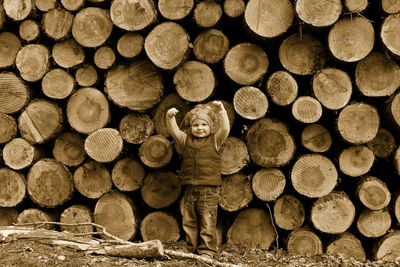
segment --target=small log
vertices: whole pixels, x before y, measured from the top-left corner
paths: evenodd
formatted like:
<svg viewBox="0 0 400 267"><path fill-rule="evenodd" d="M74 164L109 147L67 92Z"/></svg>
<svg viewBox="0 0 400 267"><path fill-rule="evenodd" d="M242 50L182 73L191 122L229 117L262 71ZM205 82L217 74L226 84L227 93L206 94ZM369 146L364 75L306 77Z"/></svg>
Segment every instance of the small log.
<svg viewBox="0 0 400 267"><path fill-rule="evenodd" d="M31 144L26 140L22 138L14 138L4 146L3 153L3 158L5 165L15 170L21 170L30 166L38 159L44 154L36 147Z"/></svg>
<svg viewBox="0 0 400 267"><path fill-rule="evenodd" d="M73 175L73 179L75 187L79 193L88 198L93 199L97 199L110 191L112 187L112 181L110 173L107 168L102 163L91 160L89 160L78 167L75 171Z"/></svg>
<svg viewBox="0 0 400 267"><path fill-rule="evenodd" d="M288 106L294 102L298 95L298 86L297 82L289 72L285 71L276 71L271 74L268 79L266 83L266 91L268 95L272 102L279 106Z"/></svg>
<svg viewBox="0 0 400 267"><path fill-rule="evenodd" d="M180 20L188 16L191 12L194 6L194 1L192 0L184 0L180 1L170 0L159 0L158 3L158 9L163 17L168 20Z"/></svg>
<svg viewBox="0 0 400 267"><path fill-rule="evenodd" d="M374 162L375 158L374 154L370 149L363 145L357 145L355 146L351 146L346 148L342 150L339 156L339 167L342 172L347 175L353 177L357 177L366 174L371 168Z"/></svg>
<svg viewBox="0 0 400 267"><path fill-rule="evenodd" d="M347 105L341 110L337 120L337 125L340 136L347 142L353 144L362 144L368 142L372 140L376 137L379 127L380 123L380 118L377 110L374 106L361 102L356 102Z"/></svg>
<svg viewBox="0 0 400 267"><path fill-rule="evenodd" d="M395 224L400 225L400 193L396 193L393 198L392 207L394 216L396 221Z"/></svg>
<svg viewBox="0 0 400 267"><path fill-rule="evenodd" d="M237 173L224 177L222 180L222 182L219 199L219 206L224 210L231 212L237 211L247 206L251 202L253 198L253 194L251 184L249 177L242 173Z"/></svg>
<svg viewBox="0 0 400 267"><path fill-rule="evenodd" d="M108 233L112 234L119 238L126 240L130 240L134 238L138 230L139 224L140 224L139 211L135 203L130 198L123 194L119 192L111 192L102 196L97 202L94 209L94 219L95 223L100 225L104 227ZM108 238L103 234L100 236L103 238Z"/></svg>
<svg viewBox="0 0 400 267"><path fill-rule="evenodd" d="M330 255L334 255L341 256L347 259L353 258L357 260L362 262L366 260L366 254L364 249L360 240L350 233L346 232L342 234L333 241L328 244L326 248L326 253Z"/></svg>
<svg viewBox="0 0 400 267"><path fill-rule="evenodd" d="M15 207L23 201L26 196L26 180L24 175L9 168L5 167L0 168L0 207Z"/></svg>
<svg viewBox="0 0 400 267"><path fill-rule="evenodd" d="M193 45L193 53L197 59L208 64L214 64L220 62L225 56L229 49L229 40L225 34L221 31L216 29L207 29L196 36Z"/></svg>
<svg viewBox="0 0 400 267"><path fill-rule="evenodd" d="M147 174L142 185L141 190L141 194L143 199L146 204L152 208L158 209L167 207L173 203L177 200L182 190L179 177L173 172L160 170L156 170L151 172Z"/></svg>
<svg viewBox="0 0 400 267"><path fill-rule="evenodd" d="M67 231L73 233L81 234L88 233L93 233L94 229L93 225L80 225L78 224L92 223L93 221L93 216L91 211L89 207L84 205L76 204L71 206L70 206L63 211L60 216L60 224L61 222L60 229L62 231ZM62 225L65 224L77 224L76 226Z"/></svg>
<svg viewBox="0 0 400 267"><path fill-rule="evenodd" d="M54 143L53 150L52 150L54 158L58 161L67 166L74 167L78 166L84 161L86 157L86 153L84 149L84 141L82 137L76 133L72 132L65 132L58 136Z"/></svg>
<svg viewBox="0 0 400 267"><path fill-rule="evenodd" d="M0 68L5 68L13 65L17 56L17 54L21 48L22 47L20 39L13 33L4 31L0 33L0 42L2 46L2 48L0 51Z"/></svg>
<svg viewBox="0 0 400 267"><path fill-rule="evenodd" d="M28 102L30 98L30 93L27 85L21 80L19 76L11 72L2 72L0 75L0 112L2 113L11 114L20 111Z"/></svg>
<svg viewBox="0 0 400 267"><path fill-rule="evenodd" d="M52 50L52 56L54 60L60 67L65 68L71 68L76 66L84 62L85 58L85 54L82 46L73 39L71 38L65 40L56 42Z"/></svg>
<svg viewBox="0 0 400 267"><path fill-rule="evenodd" d="M62 8L55 8L48 11L43 14L42 23L42 28L46 35L55 40L59 40L65 37L70 33L72 25L74 19L74 15L68 11Z"/></svg>
<svg viewBox="0 0 400 267"><path fill-rule="evenodd" d="M328 151L330 148L332 144L332 138L330 132L323 126L319 124L308 124L303 130L301 134L301 144L306 148L312 152L318 153L322 153Z"/></svg>
<svg viewBox="0 0 400 267"><path fill-rule="evenodd" d="M253 123L248 130L246 137L246 142L251 160L257 165L264 167L277 167L285 165L293 158L295 150L295 144L294 139L286 125L282 122L278 120L269 118L261 118Z"/></svg>
<svg viewBox="0 0 400 267"><path fill-rule="evenodd" d="M142 35L138 33L134 32L128 32L123 35L118 39L117 44L117 50L119 54L125 58L129 59L133 59L140 55L143 50L144 44L144 39Z"/></svg>
<svg viewBox="0 0 400 267"><path fill-rule="evenodd" d="M381 26L380 35L382 41L384 45L390 52L396 56L400 56L400 46L398 43L398 37L400 33L400 29L399 29L398 25L400 21L400 16L397 12L396 14L392 14L386 17Z"/></svg>
<svg viewBox="0 0 400 267"><path fill-rule="evenodd" d="M37 9L43 12L46 12L56 7L57 0L35 0L34 3Z"/></svg>
<svg viewBox="0 0 400 267"><path fill-rule="evenodd" d="M372 23L368 20L360 16L354 17L345 17L336 22L330 29L328 37L328 48L334 57L339 60L345 62L356 62L366 57L370 53L373 48L375 39L375 32Z"/></svg>
<svg viewBox="0 0 400 267"><path fill-rule="evenodd" d="M10 226L16 223L19 215L19 213L16 208L0 207L0 226Z"/></svg>
<svg viewBox="0 0 400 267"><path fill-rule="evenodd" d="M290 176L293 187L300 194L310 198L320 198L330 193L336 185L338 178L338 174L335 166L330 159L320 154L315 153L311 154L304 154L297 159L292 168Z"/></svg>
<svg viewBox="0 0 400 267"><path fill-rule="evenodd" d="M334 24L339 18L342 12L342 4L340 0L329 1L309 0L298 0L295 4L295 11L298 18L303 22L314 27L319 28L324 27L328 27Z"/></svg>
<svg viewBox="0 0 400 267"><path fill-rule="evenodd" d="M344 191L332 191L332 192L316 200L311 209L311 220L315 228L324 233L332 234L336 234L345 233L352 224L354 220L355 216L355 209L354 205L347 195Z"/></svg>
<svg viewBox="0 0 400 267"><path fill-rule="evenodd" d="M19 215L17 219L17 224L25 224L41 222L49 222L57 220L55 214L47 210L40 209L36 208L29 208L24 210L19 214ZM37 227L41 229L54 230L55 226L50 224L43 224Z"/></svg>
<svg viewBox="0 0 400 267"><path fill-rule="evenodd" d="M240 88L235 92L233 100L233 105L236 112L237 113L244 118L250 120L256 120L264 117L268 110L269 105L268 100L265 94L261 90L256 87L250 86L245 86Z"/></svg>
<svg viewBox="0 0 400 267"><path fill-rule="evenodd" d="M238 44L230 48L224 59L224 70L227 75L231 80L240 85L251 85L262 79L267 72L269 61L268 57L266 53L261 47L256 44L247 42Z"/></svg>
<svg viewBox="0 0 400 267"><path fill-rule="evenodd" d="M114 50L109 46L103 46L99 48L98 48L95 53L94 56L94 62L97 67L104 70L107 69L108 69L115 63L116 57Z"/></svg>
<svg viewBox="0 0 400 267"><path fill-rule="evenodd" d="M38 39L40 35L40 30L39 25L36 21L27 19L29 20L25 20L20 24L19 29L19 34L21 38L22 39L28 42L30 42Z"/></svg>
<svg viewBox="0 0 400 267"><path fill-rule="evenodd" d="M173 151L172 145L170 141L166 137L159 135L153 135L148 138L144 143L142 143L139 149L139 156L142 162L147 166L153 168L161 168L167 165L170 161L172 157Z"/></svg>
<svg viewBox="0 0 400 267"><path fill-rule="evenodd" d="M287 249L290 254L297 256L306 256L308 257L318 255L323 253L323 246L322 242L320 238L313 230L306 228L299 228L294 230L288 235L287 240Z"/></svg>
<svg viewBox="0 0 400 267"><path fill-rule="evenodd" d="M72 11L77 11L82 8L85 3L85 0L61 0L61 3L63 7L67 10Z"/></svg>
<svg viewBox="0 0 400 267"><path fill-rule="evenodd" d="M112 22L117 26L122 29L129 31L138 31L143 29L147 27L155 22L157 18L157 10L155 4L153 0L141 0L133 1L119 0L115 0L111 3L110 10L110 14Z"/></svg>
<svg viewBox="0 0 400 267"><path fill-rule="evenodd" d="M167 21L159 24L152 29L150 33L146 36L144 44L145 51L147 55L154 64L162 69L169 70L170 71L176 68L183 63L187 59L189 52L189 36L183 27L176 23Z"/></svg>
<svg viewBox="0 0 400 267"><path fill-rule="evenodd" d="M260 200L265 201L275 201L284 191L286 185L286 181L284 173L280 169L276 168L260 168L254 175L252 179L252 188L254 193Z"/></svg>
<svg viewBox="0 0 400 267"><path fill-rule="evenodd" d="M388 206L390 202L391 198L391 193L388 188L384 181L374 176L368 175L362 178L358 183L356 190L356 194L358 198L363 205L369 209L374 210L380 210Z"/></svg>
<svg viewBox="0 0 400 267"><path fill-rule="evenodd" d="M236 137L232 136L228 136L223 145L221 149L221 173L225 175L233 174L238 172L242 169L249 164L250 160L247 147L245 143L240 139Z"/></svg>
<svg viewBox="0 0 400 267"><path fill-rule="evenodd" d="M49 66L49 61L50 55L49 51L47 47L41 44L29 44L22 47L18 52L15 60L15 64L19 72L21 77L25 80L29 82L35 82L40 80L48 70Z"/></svg>
<svg viewBox="0 0 400 267"><path fill-rule="evenodd" d="M302 123L315 123L321 118L323 110L321 104L318 100L313 97L309 96L299 96L294 102L291 109L293 117L298 121Z"/></svg>
<svg viewBox="0 0 400 267"><path fill-rule="evenodd" d="M117 65L109 70L106 74L105 81L105 91L112 102L121 107L126 107L132 110L143 111L153 107L160 102L164 90L163 79L160 71L147 59L139 59L130 62L128 65Z"/></svg>
<svg viewBox="0 0 400 267"><path fill-rule="evenodd" d="M45 95L50 98L55 99L65 99L71 95L75 88L75 81L72 75L66 71L60 68L56 68L46 73L42 79L41 84L42 90Z"/></svg>
<svg viewBox="0 0 400 267"><path fill-rule="evenodd" d="M275 240L276 236L271 218L264 210L253 208L249 208L243 210L239 212L235 219L233 223L230 227L227 232L227 243L237 245L245 245L257 248L268 250L272 244Z"/></svg>
<svg viewBox="0 0 400 267"><path fill-rule="evenodd" d="M394 14L400 12L400 2L396 0L395 1L391 0L381 0L380 3L381 10L387 14Z"/></svg>
<svg viewBox="0 0 400 267"><path fill-rule="evenodd" d="M358 62L355 73L355 81L358 88L362 94L368 97L386 97L392 95L400 86L400 68L397 64L393 59L389 58L382 53L378 52L373 52L363 59Z"/></svg>
<svg viewBox="0 0 400 267"><path fill-rule="evenodd" d="M224 0L223 9L224 13L228 18L232 19L236 19L242 16L245 10L246 5L244 1L242 0Z"/></svg>
<svg viewBox="0 0 400 267"><path fill-rule="evenodd" d="M246 5L244 16L244 21L248 28L257 36L264 38L274 38L286 33L292 24L295 14L293 4L288 0L281 1L277 2L272 0L249 0Z"/></svg>
<svg viewBox="0 0 400 267"><path fill-rule="evenodd" d="M62 129L64 120L62 110L58 104L43 98L43 99L38 98L31 101L24 109L20 115L18 119L18 126L21 136L28 141L33 144L40 144L48 141L54 138Z"/></svg>
<svg viewBox="0 0 400 267"><path fill-rule="evenodd" d="M317 38L310 34L305 33L301 34L295 33L286 38L281 44L279 48L279 59L284 68L288 71L294 74L301 75L312 75L314 74L324 67L327 61L327 55L326 50L322 43Z"/></svg>
<svg viewBox="0 0 400 267"><path fill-rule="evenodd" d="M89 87L95 85L98 80L98 75L95 67L89 64L84 64L78 68L75 73L75 79L78 85L82 86L83 87Z"/></svg>
<svg viewBox="0 0 400 267"><path fill-rule="evenodd" d="M5 12L7 16L16 21L21 21L28 17L31 13L33 9L31 0L4 0L2 4Z"/></svg>
<svg viewBox="0 0 400 267"><path fill-rule="evenodd" d="M283 195L277 199L274 203L273 213L274 215L274 220L277 226L282 229L287 230L293 230L302 226L305 220L305 210L303 205L298 198L293 195Z"/></svg>
<svg viewBox="0 0 400 267"><path fill-rule="evenodd" d="M391 231L384 236L380 238L378 242L376 242L372 251L373 255L372 257L376 260L390 261L394 261L400 257L400 231L396 229L392 229Z"/></svg>
<svg viewBox="0 0 400 267"><path fill-rule="evenodd" d="M144 113L135 113L131 112L124 116L121 120L119 126L119 130L121 135L123 139L129 143L136 144L141 144L147 140L154 132L154 123L150 116Z"/></svg>
<svg viewBox="0 0 400 267"><path fill-rule="evenodd" d="M367 0L344 0L343 5L346 10L350 13L360 13L364 11L365 11L369 4L369 1Z"/></svg>
<svg viewBox="0 0 400 267"><path fill-rule="evenodd" d="M122 151L123 147L123 139L121 135L117 129L111 128L101 128L89 134L85 140L84 148L88 155L93 159L99 162L111 162L115 160L119 156Z"/></svg>
<svg viewBox="0 0 400 267"><path fill-rule="evenodd" d="M16 119L15 118L9 115L2 113L0 113L0 144L3 144L8 142L14 138L16 137L18 129L17 130L17 126Z"/></svg>
<svg viewBox="0 0 400 267"><path fill-rule="evenodd" d="M86 87L78 90L72 95L69 98L67 104L66 113L70 126L78 132L84 134L89 134L94 131L103 127L108 123L110 119L110 115L109 104L106 98L101 91L95 88L91 87Z"/></svg>
<svg viewBox="0 0 400 267"><path fill-rule="evenodd" d="M210 97L213 93L215 89L216 85L216 79L212 69L204 63L197 61L188 61L178 68L173 77L173 82L175 89L182 99L192 102L200 102Z"/></svg>
<svg viewBox="0 0 400 267"><path fill-rule="evenodd" d="M391 155L392 155L397 145L392 133L388 130L384 128L380 128L375 138L367 143L367 147L372 151L375 157L382 158L387 158Z"/></svg>
<svg viewBox="0 0 400 267"><path fill-rule="evenodd" d="M176 219L170 214L166 212L160 211L156 211L150 213L145 216L141 222L140 228L140 232L142 237L144 241L155 240L159 240L163 243L177 242L180 237L180 228L178 223Z"/></svg>
<svg viewBox="0 0 400 267"><path fill-rule="evenodd" d="M74 184L72 174L67 167L53 159L47 158L42 158L31 167L27 175L27 192L32 201L39 205L40 207L53 208L61 205L68 201L72 198L74 190Z"/></svg>
<svg viewBox="0 0 400 267"><path fill-rule="evenodd" d="M194 9L194 20L199 27L208 28L216 26L217 24L220 20L223 12L220 3L217 2L213 0L206 0L197 3Z"/></svg>
<svg viewBox="0 0 400 267"><path fill-rule="evenodd" d="M142 185L144 179L146 175L144 167L140 162L134 159L130 158L124 158L120 160L113 166L111 174L112 181L114 185L117 189L121 191L128 192L138 190Z"/></svg>
<svg viewBox="0 0 400 267"><path fill-rule="evenodd" d="M312 87L313 93L318 101L326 108L332 110L338 110L346 106L351 98L352 92L352 82L350 77L347 73L342 70L335 68L324 68L315 74L312 79Z"/></svg>
<svg viewBox="0 0 400 267"><path fill-rule="evenodd" d="M358 218L357 223L357 229L362 235L366 237L373 238L380 237L387 233L391 226L392 220L389 211L386 209L376 210L372 210L366 209L361 212Z"/></svg>
<svg viewBox="0 0 400 267"><path fill-rule="evenodd" d="M80 10L75 16L72 27L72 34L75 40L81 45L85 47L96 47L100 46L105 43L110 36L113 28L113 23L111 19L109 10L104 9L97 7L87 7Z"/></svg>

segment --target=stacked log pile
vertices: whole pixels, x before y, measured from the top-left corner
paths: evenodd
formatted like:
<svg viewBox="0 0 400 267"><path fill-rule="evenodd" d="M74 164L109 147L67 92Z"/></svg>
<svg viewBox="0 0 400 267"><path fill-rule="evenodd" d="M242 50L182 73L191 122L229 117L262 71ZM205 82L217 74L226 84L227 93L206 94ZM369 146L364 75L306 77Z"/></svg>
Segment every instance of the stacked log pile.
<svg viewBox="0 0 400 267"><path fill-rule="evenodd" d="M79 225L58 228L79 233L92 233L94 227L78 223L94 222L121 239L143 241L155 239L170 243L184 238L180 223L180 203L182 188L179 178L180 152L166 129L165 114L170 107L178 108L177 121L187 127L186 113L197 104L218 100L222 101L230 118L231 132L222 150L222 183L219 216L219 241L270 249L283 244L290 253L312 255L323 253L339 254L361 260L370 259L392 260L400 256L400 91L400 1L334 0L246 0L203 1L147 0L0 0L0 225L46 221L55 221Z"/></svg>

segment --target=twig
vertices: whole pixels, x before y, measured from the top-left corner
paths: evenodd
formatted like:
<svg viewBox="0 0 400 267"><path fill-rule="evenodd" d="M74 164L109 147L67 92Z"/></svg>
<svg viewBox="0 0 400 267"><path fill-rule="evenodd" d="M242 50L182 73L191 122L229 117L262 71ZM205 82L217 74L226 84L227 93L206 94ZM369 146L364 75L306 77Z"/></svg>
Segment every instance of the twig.
<svg viewBox="0 0 400 267"><path fill-rule="evenodd" d="M277 230L275 226L274 220L272 214L271 209L268 203L265 203L268 208L271 219L271 222L273 227L276 234L276 240L275 238L277 245L277 249L279 249L279 243L278 238L279 240L279 235Z"/></svg>
<svg viewBox="0 0 400 267"><path fill-rule="evenodd" d="M233 264L220 262L217 260L198 255L191 253L180 252L172 250L164 250L164 253L169 256L172 257L184 258L189 259L193 259L201 261L209 264L213 266L228 267L242 267L241 265L237 265Z"/></svg>

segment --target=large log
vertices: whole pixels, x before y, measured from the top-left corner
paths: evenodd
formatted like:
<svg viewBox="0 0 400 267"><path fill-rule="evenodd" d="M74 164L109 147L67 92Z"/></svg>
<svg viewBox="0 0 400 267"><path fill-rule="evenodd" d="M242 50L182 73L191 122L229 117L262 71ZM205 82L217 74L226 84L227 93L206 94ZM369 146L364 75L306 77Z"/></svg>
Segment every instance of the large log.
<svg viewBox="0 0 400 267"><path fill-rule="evenodd" d="M42 26L44 33L53 39L58 40L66 37L71 32L72 24L74 19L74 15L68 11L62 8L55 8L48 11L43 14L42 22Z"/></svg>
<svg viewBox="0 0 400 267"><path fill-rule="evenodd" d="M0 207L14 207L21 203L25 199L26 195L26 180L24 175L9 168L5 167L0 169Z"/></svg>
<svg viewBox="0 0 400 267"><path fill-rule="evenodd" d="M41 44L29 44L22 47L18 52L15 60L15 64L19 72L21 77L25 80L29 82L35 82L40 80L45 74L48 70L50 64L49 59L50 61L50 54L49 50L45 45Z"/></svg>
<svg viewBox="0 0 400 267"><path fill-rule="evenodd" d="M21 80L19 76L11 72L2 72L0 75L0 112L3 113L10 114L15 113L21 110L28 102L30 98L30 93L27 85Z"/></svg>
<svg viewBox="0 0 400 267"><path fill-rule="evenodd" d="M133 191L137 190L142 186L146 173L143 165L138 161L134 159L130 158L123 158L117 162L113 167L111 174L111 176L114 186L121 191Z"/></svg>
<svg viewBox="0 0 400 267"><path fill-rule="evenodd" d="M15 170L21 170L30 166L37 160L42 157L43 153L40 149L31 144L26 140L22 138L14 138L4 146L3 153L3 158L5 165Z"/></svg>
<svg viewBox="0 0 400 267"><path fill-rule="evenodd" d="M357 228L360 233L364 236L369 238L373 238L380 237L387 233L391 226L392 222L391 215L387 209L376 210L364 209L360 214L357 220Z"/></svg>
<svg viewBox="0 0 400 267"><path fill-rule="evenodd" d="M286 181L284 173L280 169L276 168L261 168L253 176L251 185L254 193L260 200L265 201L275 201L283 192L286 185Z"/></svg>
<svg viewBox="0 0 400 267"><path fill-rule="evenodd" d="M305 220L305 210L303 205L301 201L294 195L286 195L288 194L280 196L274 203L274 207L273 210L274 220L277 226L285 230L293 230L302 226Z"/></svg>
<svg viewBox="0 0 400 267"><path fill-rule="evenodd" d="M118 0L114 0L111 4L109 12L113 23L120 28L129 31L136 31L141 30L147 27L156 21L157 17L157 10L155 4L153 0L140 0L134 1Z"/></svg>
<svg viewBox="0 0 400 267"><path fill-rule="evenodd" d="M295 6L295 11L298 18L303 22L314 27L328 27L334 24L339 18L342 12L342 4L340 0L329 1L311 0L297 0Z"/></svg>
<svg viewBox="0 0 400 267"><path fill-rule="evenodd" d="M339 159L339 167L342 172L347 175L353 177L357 177L365 174L369 172L375 160L374 154L370 149L363 145L354 145L356 146L351 146L344 149L340 152Z"/></svg>
<svg viewBox="0 0 400 267"><path fill-rule="evenodd" d="M37 208L29 208L24 210L19 214L16 224L24 224L37 223L40 225L36 226L41 229L54 230L55 226L51 224L40 224L41 221L42 222L50 222L58 220L56 214L48 210L41 209Z"/></svg>
<svg viewBox="0 0 400 267"><path fill-rule="evenodd" d="M287 251L293 255L300 256L312 256L322 254L323 250L323 245L321 240L319 236L312 230L307 227L299 228L292 231L287 238Z"/></svg>
<svg viewBox="0 0 400 267"><path fill-rule="evenodd" d="M232 136L228 136L221 149L221 173L225 175L233 174L238 172L242 169L249 164L250 160L247 147L245 143L240 139L236 137Z"/></svg>
<svg viewBox="0 0 400 267"><path fill-rule="evenodd" d="M156 211L150 213L145 216L141 222L140 227L140 231L143 241L155 240L159 240L164 243L176 242L180 237L180 230L177 219L169 213L161 211Z"/></svg>
<svg viewBox="0 0 400 267"><path fill-rule="evenodd" d="M234 174L227 176L222 179L222 183L221 188L219 199L219 206L224 210L231 212L237 211L247 206L251 202L253 198L253 194L251 184L249 177L244 174L239 172L239 173Z"/></svg>
<svg viewBox="0 0 400 267"><path fill-rule="evenodd" d="M236 112L238 114L244 118L251 120L256 120L264 117L268 110L268 100L265 94L261 90L256 87L250 86L245 86L238 89L235 93L233 99L233 105Z"/></svg>
<svg viewBox="0 0 400 267"><path fill-rule="evenodd" d="M31 0L4 0L2 4L4 8L4 10L7 15L7 16L16 21L21 21L28 17L31 13L33 9Z"/></svg>
<svg viewBox="0 0 400 267"><path fill-rule="evenodd" d="M122 137L126 142L134 144L141 144L145 142L153 133L155 128L154 123L150 116L145 113L138 113L130 112L124 116L121 120L119 124L119 130Z"/></svg>
<svg viewBox="0 0 400 267"><path fill-rule="evenodd" d="M221 31L216 29L207 29L197 35L193 43L193 52L196 58L200 61L210 64L214 64L220 62L225 56L229 49L229 40L227 36Z"/></svg>
<svg viewBox="0 0 400 267"><path fill-rule="evenodd" d="M45 95L50 98L55 99L65 99L71 95L75 88L75 81L72 75L66 71L60 68L56 68L46 73L42 79L41 84L42 90Z"/></svg>
<svg viewBox="0 0 400 267"><path fill-rule="evenodd" d="M373 249L373 257L375 260L392 261L396 259L400 256L400 231L397 229L392 229L391 231L381 238L379 240L375 245Z"/></svg>
<svg viewBox="0 0 400 267"><path fill-rule="evenodd" d="M84 62L85 58L85 54L83 48L76 40L72 38L67 38L69 39L62 40L55 43L52 49L52 56L54 60L60 67L65 68L71 68L79 65Z"/></svg>
<svg viewBox="0 0 400 267"><path fill-rule="evenodd" d="M147 166L153 168L161 168L167 165L170 161L172 157L173 151L172 145L170 141L165 137L161 135L153 135L147 139L144 143L142 143L139 149L139 156L142 162Z"/></svg>
<svg viewBox="0 0 400 267"><path fill-rule="evenodd" d="M370 175L366 175L358 182L356 190L356 194L361 203L366 207L372 210L379 210L384 208L388 206L390 202L391 198L391 193L388 188L384 181L374 176Z"/></svg>
<svg viewBox="0 0 400 267"><path fill-rule="evenodd" d="M86 153L84 149L84 141L82 137L76 133L72 132L64 132L59 136L58 136L54 142L53 151L53 155L56 160L67 166L71 166L71 167L80 165L84 161L86 157Z"/></svg>
<svg viewBox="0 0 400 267"><path fill-rule="evenodd" d="M0 68L3 68L11 66L14 64L17 54L21 48L22 47L20 39L13 33L4 31L0 33L0 42L2 46L2 48L0 51Z"/></svg>
<svg viewBox="0 0 400 267"><path fill-rule="evenodd" d="M18 131L17 126L16 119L13 117L9 115L2 113L0 113L0 144L3 144L8 142L14 138L16 137Z"/></svg>
<svg viewBox="0 0 400 267"><path fill-rule="evenodd" d="M88 206L83 205L79 204L75 204L67 208L61 213L59 221L61 222L60 229L62 231L66 231L79 234L90 233L94 232L94 228L93 225L77 225L73 226L63 225L64 224L80 224L93 223L93 217L92 212Z"/></svg>
<svg viewBox="0 0 400 267"><path fill-rule="evenodd" d="M366 261L366 254L362 244L360 240L350 233L346 232L342 234L333 241L328 244L326 248L326 253L330 255L338 255L343 257L349 259L353 258L360 261Z"/></svg>

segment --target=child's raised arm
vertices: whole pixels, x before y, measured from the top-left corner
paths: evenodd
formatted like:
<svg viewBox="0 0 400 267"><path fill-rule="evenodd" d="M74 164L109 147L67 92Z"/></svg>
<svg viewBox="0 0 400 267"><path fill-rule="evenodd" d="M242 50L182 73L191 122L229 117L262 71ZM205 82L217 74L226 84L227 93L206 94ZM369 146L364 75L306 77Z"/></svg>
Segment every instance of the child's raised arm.
<svg viewBox="0 0 400 267"><path fill-rule="evenodd" d="M168 110L166 114L166 120L167 128L169 132L173 138L178 144L183 145L184 145L187 135L186 133L181 130L177 124L175 116L179 112L176 108L172 108Z"/></svg>
<svg viewBox="0 0 400 267"><path fill-rule="evenodd" d="M221 101L213 101L212 104L216 106L219 110L218 114L220 123L219 128L215 135L216 137L217 147L220 148L221 146L225 141L229 134L230 128L229 119L227 115L227 113Z"/></svg>

